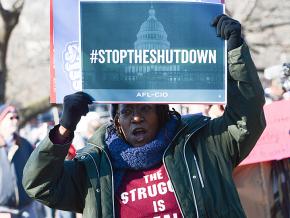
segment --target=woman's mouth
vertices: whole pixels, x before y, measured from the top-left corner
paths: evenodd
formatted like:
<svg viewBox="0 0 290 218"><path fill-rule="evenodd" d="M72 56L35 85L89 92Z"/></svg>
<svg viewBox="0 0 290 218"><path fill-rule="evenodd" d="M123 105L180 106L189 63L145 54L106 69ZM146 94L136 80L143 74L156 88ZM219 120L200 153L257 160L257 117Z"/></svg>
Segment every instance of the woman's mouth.
<svg viewBox="0 0 290 218"><path fill-rule="evenodd" d="M140 142L144 140L147 132L144 128L137 128L132 131L134 132L132 132L137 142Z"/></svg>

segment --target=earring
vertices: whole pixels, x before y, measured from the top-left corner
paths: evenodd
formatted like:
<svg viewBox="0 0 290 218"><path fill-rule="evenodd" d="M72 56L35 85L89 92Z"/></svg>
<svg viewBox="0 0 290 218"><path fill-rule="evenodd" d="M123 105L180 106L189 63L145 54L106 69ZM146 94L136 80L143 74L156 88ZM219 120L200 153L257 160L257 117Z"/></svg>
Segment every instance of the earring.
<svg viewBox="0 0 290 218"><path fill-rule="evenodd" d="M119 117L115 116L113 121L115 130L116 130L118 135L122 137L123 133L122 135L122 131L119 123L118 122L118 118Z"/></svg>

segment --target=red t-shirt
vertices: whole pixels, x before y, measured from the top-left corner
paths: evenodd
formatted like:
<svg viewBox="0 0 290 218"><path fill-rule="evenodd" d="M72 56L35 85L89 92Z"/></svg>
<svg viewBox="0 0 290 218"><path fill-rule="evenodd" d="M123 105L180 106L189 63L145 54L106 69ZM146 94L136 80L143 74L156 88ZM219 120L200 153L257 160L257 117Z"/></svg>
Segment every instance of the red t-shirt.
<svg viewBox="0 0 290 218"><path fill-rule="evenodd" d="M130 170L126 172L122 179L122 183L116 195L117 208L117 212L121 218L138 218L142 217L161 218L177 218L182 217L173 190L172 186L165 169L163 164L149 170L139 171Z"/></svg>

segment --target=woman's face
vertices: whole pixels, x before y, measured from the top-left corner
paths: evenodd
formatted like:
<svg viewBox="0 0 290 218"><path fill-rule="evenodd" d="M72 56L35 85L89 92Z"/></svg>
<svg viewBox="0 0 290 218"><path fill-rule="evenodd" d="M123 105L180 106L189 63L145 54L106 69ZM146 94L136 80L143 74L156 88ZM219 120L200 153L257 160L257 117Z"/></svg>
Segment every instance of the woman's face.
<svg viewBox="0 0 290 218"><path fill-rule="evenodd" d="M118 112L115 119L115 123L118 130L124 137L127 142L134 147L139 147L144 145L152 141L155 137L158 132L159 128L159 123L157 114L156 105L152 104L119 104Z"/></svg>

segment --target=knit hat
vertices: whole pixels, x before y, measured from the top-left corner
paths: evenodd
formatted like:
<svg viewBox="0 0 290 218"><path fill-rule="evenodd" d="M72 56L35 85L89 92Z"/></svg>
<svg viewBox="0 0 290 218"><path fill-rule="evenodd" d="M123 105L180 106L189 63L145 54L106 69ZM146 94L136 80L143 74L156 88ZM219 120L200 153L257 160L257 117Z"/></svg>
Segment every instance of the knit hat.
<svg viewBox="0 0 290 218"><path fill-rule="evenodd" d="M2 121L6 115L10 112L16 112L16 108L14 106L5 104L1 104L3 105L0 105L0 121Z"/></svg>

